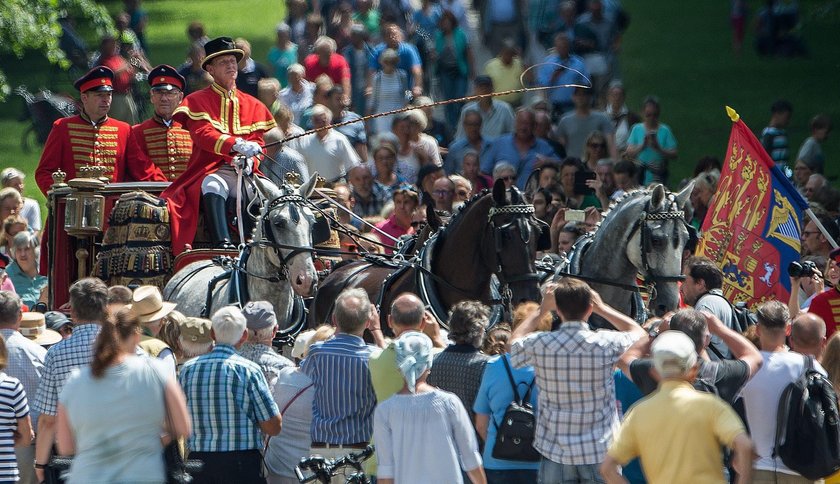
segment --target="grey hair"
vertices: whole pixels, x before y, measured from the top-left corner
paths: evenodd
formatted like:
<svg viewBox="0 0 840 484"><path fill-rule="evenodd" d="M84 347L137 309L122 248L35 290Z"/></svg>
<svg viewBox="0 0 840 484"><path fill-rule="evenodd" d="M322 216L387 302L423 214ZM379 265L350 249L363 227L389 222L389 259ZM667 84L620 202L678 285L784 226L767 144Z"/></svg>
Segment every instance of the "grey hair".
<svg viewBox="0 0 840 484"><path fill-rule="evenodd" d="M461 301L453 307L450 313L449 320L449 339L458 344L468 344L478 348L480 347L486 328L489 323L490 309L489 307L477 301L469 301Z"/></svg>
<svg viewBox="0 0 840 484"><path fill-rule="evenodd" d="M21 300L18 295L10 291L0 291L0 326L14 326L17 322L20 316L21 310Z"/></svg>
<svg viewBox="0 0 840 484"><path fill-rule="evenodd" d="M296 73L302 76L305 75L305 70L304 66L298 63L294 63L294 64L289 65L287 69L287 73L291 74L292 73Z"/></svg>
<svg viewBox="0 0 840 484"><path fill-rule="evenodd" d="M217 343L222 344L234 345L238 343L246 329L247 325L246 319L239 308L231 306L227 306L218 310L211 318L211 326Z"/></svg>
<svg viewBox="0 0 840 484"><path fill-rule="evenodd" d="M329 47L331 53L335 53L337 49L337 45L335 41L331 38L327 36L319 36L313 44L313 48L316 52L320 47L325 46Z"/></svg>
<svg viewBox="0 0 840 484"><path fill-rule="evenodd" d="M505 162L500 162L495 165L492 172L493 180L497 179L501 175L503 171L507 171L508 170L513 172L514 176L518 176L515 167L511 163Z"/></svg>
<svg viewBox="0 0 840 484"><path fill-rule="evenodd" d="M103 322L107 316L108 288L102 280L94 277L88 277L75 282L70 286L69 293L70 304L76 318L81 322Z"/></svg>
<svg viewBox="0 0 840 484"><path fill-rule="evenodd" d="M338 327L342 332L349 333L356 332L365 326L370 315L371 304L367 292L363 289L357 288L343 290L336 299L333 317Z"/></svg>
<svg viewBox="0 0 840 484"><path fill-rule="evenodd" d="M180 335L178 341L182 351L181 352L184 358L193 358L210 352L213 347L213 341L205 343L198 343L186 340Z"/></svg>
<svg viewBox="0 0 840 484"><path fill-rule="evenodd" d="M248 342L255 343L259 343L264 341L268 341L272 339L275 333L277 327L276 325L256 330L248 330Z"/></svg>
<svg viewBox="0 0 840 484"><path fill-rule="evenodd" d="M15 249L31 247L36 250L40 245L39 238L34 234L26 230L18 233L14 236L11 246L13 252Z"/></svg>
<svg viewBox="0 0 840 484"><path fill-rule="evenodd" d="M332 112L325 105L317 104L313 106L311 113L311 118L322 114L326 116L328 125L332 122Z"/></svg>

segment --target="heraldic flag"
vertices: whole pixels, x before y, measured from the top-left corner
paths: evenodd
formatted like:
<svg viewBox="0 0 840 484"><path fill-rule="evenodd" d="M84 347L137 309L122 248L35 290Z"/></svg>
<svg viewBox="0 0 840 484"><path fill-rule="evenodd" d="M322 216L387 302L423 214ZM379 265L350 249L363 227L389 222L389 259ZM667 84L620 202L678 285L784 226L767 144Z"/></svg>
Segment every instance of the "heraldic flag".
<svg viewBox="0 0 840 484"><path fill-rule="evenodd" d="M774 299L787 302L790 292L790 282L787 270L788 264L800 258L800 235L807 203L771 159L755 136L732 108L726 107L733 124L717 191L703 223L698 254L708 257L720 267L724 274L723 293L732 302L746 302L750 307L764 301Z"/></svg>

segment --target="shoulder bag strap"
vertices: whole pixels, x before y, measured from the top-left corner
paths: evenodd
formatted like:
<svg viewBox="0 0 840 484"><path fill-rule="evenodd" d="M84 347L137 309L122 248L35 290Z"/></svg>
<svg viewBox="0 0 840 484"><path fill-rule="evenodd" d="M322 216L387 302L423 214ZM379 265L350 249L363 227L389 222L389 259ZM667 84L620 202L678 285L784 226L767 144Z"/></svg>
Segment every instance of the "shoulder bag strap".
<svg viewBox="0 0 840 484"><path fill-rule="evenodd" d="M310 384L306 386L297 392L286 404L280 412L281 415L283 415L287 409L291 406L291 404L307 390L314 385L314 383L310 383Z"/></svg>
<svg viewBox="0 0 840 484"><path fill-rule="evenodd" d="M512 374L512 371L509 364L507 360L507 356L502 354L503 363L513 391L514 396L514 400L517 404L522 405L522 401L519 396L517 385Z"/></svg>

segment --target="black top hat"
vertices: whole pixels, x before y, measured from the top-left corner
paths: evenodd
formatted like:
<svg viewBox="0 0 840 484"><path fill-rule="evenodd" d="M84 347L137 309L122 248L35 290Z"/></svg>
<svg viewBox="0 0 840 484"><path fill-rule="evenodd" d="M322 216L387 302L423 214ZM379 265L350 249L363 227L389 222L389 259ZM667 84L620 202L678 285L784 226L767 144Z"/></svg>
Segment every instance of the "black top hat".
<svg viewBox="0 0 840 484"><path fill-rule="evenodd" d="M204 46L206 56L205 57L202 62L202 68L206 69L206 65L215 58L222 55L234 55L238 63L244 56L244 51L236 47L234 41L228 37L218 37L207 42Z"/></svg>
<svg viewBox="0 0 840 484"><path fill-rule="evenodd" d="M113 85L114 73L110 68L103 66L99 66L92 69L74 83L74 87L82 93L89 91L113 91Z"/></svg>
<svg viewBox="0 0 840 484"><path fill-rule="evenodd" d="M184 77L178 73L176 69L166 64L154 67L148 74L148 82L152 90L165 90L167 91L175 89L183 91L186 82Z"/></svg>

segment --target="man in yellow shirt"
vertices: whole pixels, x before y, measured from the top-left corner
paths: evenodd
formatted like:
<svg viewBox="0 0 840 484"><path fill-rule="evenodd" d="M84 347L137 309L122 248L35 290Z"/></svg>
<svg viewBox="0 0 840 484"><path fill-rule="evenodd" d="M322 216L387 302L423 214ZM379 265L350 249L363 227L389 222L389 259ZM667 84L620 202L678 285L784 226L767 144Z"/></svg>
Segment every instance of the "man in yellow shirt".
<svg viewBox="0 0 840 484"><path fill-rule="evenodd" d="M525 87L522 83L520 78L523 72L523 68L521 59L517 54L516 44L513 40L508 38L503 41L503 46L498 55L485 64L485 73L492 79L494 88L499 92L509 90ZM515 108L521 105L523 93L515 93L498 97L501 100L507 102Z"/></svg>
<svg viewBox="0 0 840 484"><path fill-rule="evenodd" d="M600 468L601 474L609 484L626 482L619 472L619 467L640 456L645 476L650 484L664 484L686 482L697 484L724 483L722 445L734 450L733 465L738 474L736 483L751 482L754 446L738 416L726 402L712 394L699 392L691 386L699 367L694 345L688 336L678 331L666 331L657 337L652 346L652 353L655 369L660 379L659 389L648 397L640 401L630 409Z"/></svg>

